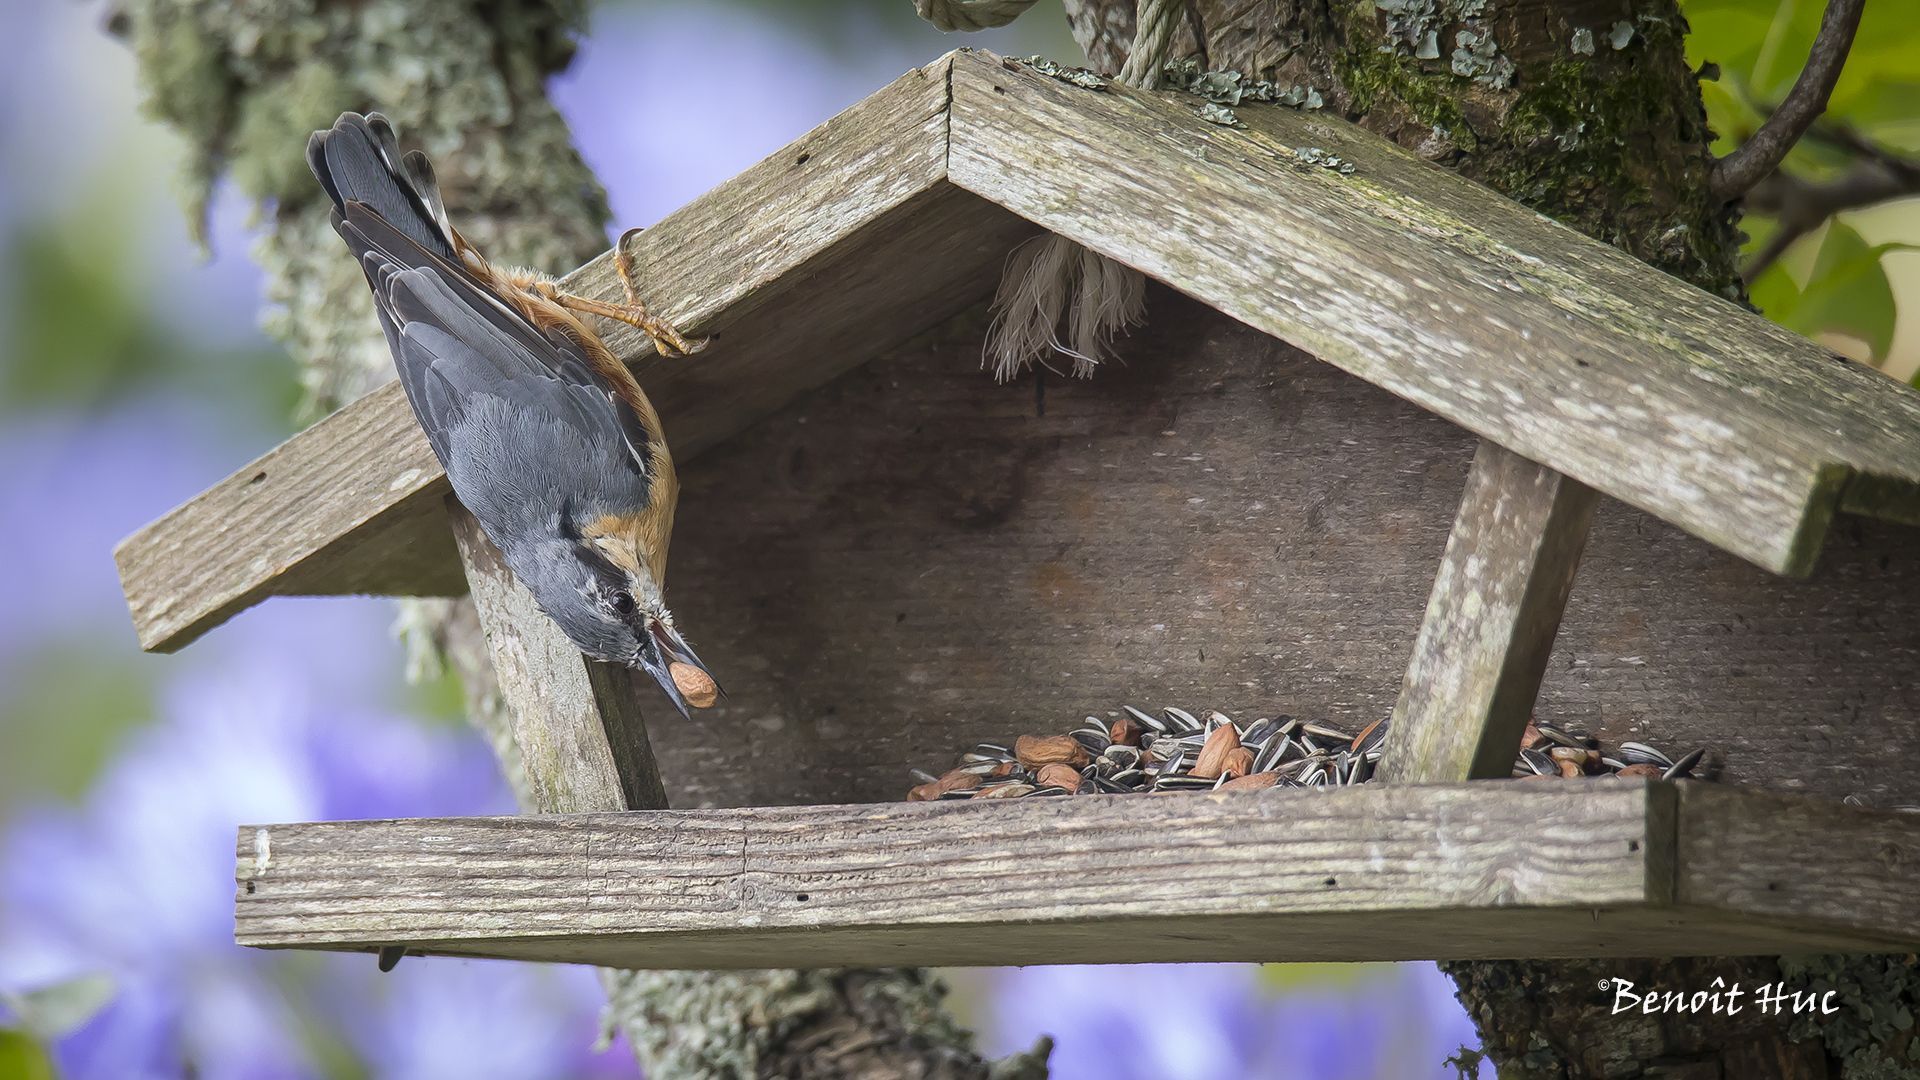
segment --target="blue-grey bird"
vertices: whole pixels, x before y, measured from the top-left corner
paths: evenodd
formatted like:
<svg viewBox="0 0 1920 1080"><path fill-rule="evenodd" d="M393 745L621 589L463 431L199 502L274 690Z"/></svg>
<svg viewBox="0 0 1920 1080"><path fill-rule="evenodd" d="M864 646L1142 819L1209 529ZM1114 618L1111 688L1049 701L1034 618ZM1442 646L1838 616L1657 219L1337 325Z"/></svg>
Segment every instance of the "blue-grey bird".
<svg viewBox="0 0 1920 1080"><path fill-rule="evenodd" d="M380 114L345 113L330 130L314 132L308 147L309 165L334 204L332 223L364 270L405 393L456 494L544 610L585 655L646 670L680 710L712 705L717 689L705 666L677 631L662 591L678 486L658 415L635 379L577 312L621 320L648 334L662 355L683 355L700 347L645 310L635 291L625 235L616 247L616 265L627 294L624 307L566 294L544 275L492 266L451 226L430 162L418 150L402 155L392 127Z"/></svg>

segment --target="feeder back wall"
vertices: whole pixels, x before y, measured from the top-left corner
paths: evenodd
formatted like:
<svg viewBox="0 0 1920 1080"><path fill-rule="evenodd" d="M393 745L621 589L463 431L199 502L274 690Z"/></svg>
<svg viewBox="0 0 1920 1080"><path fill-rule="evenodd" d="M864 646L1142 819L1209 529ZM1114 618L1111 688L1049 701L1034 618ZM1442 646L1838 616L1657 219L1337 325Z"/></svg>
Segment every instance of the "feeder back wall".
<svg viewBox="0 0 1920 1080"><path fill-rule="evenodd" d="M646 720L673 806L733 806L875 801L902 798L912 766L942 771L972 742L1058 729L1125 704L1323 718L1355 731L1391 711L1475 447L1470 433L1166 289L1153 288L1148 326L1123 344L1124 360L1085 382L1046 377L1040 416L1032 383L996 387L978 368L984 314L976 310L806 395L687 467L669 590L680 621L731 694L721 707L688 720L651 708ZM1647 736L1665 746L1705 745L1727 781L1886 805L1920 802L1920 778L1896 764L1920 752L1920 529L1843 515L1810 580L1779 578L1614 500L1602 499L1539 701L1540 718L1586 728L1609 744Z"/></svg>

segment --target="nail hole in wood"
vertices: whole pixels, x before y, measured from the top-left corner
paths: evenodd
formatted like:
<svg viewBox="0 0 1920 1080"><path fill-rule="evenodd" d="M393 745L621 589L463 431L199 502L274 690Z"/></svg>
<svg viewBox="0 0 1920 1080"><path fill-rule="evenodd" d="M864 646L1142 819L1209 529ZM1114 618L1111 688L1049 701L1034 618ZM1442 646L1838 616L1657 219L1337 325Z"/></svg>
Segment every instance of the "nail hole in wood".
<svg viewBox="0 0 1920 1080"><path fill-rule="evenodd" d="M807 902L809 899L809 894L805 893L796 894L796 900L800 902Z"/></svg>
<svg viewBox="0 0 1920 1080"><path fill-rule="evenodd" d="M795 165L805 165L810 159L811 155L807 152L803 152L796 158Z"/></svg>
<svg viewBox="0 0 1920 1080"><path fill-rule="evenodd" d="M261 471L254 474L248 481L249 485L257 484L265 480L267 475L265 471Z"/></svg>

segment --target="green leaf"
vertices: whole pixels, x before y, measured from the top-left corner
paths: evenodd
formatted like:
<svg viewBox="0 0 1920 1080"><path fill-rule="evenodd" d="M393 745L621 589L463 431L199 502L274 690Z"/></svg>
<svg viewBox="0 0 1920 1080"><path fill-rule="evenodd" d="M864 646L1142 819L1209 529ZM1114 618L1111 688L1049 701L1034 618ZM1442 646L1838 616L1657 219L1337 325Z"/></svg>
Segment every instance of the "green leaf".
<svg viewBox="0 0 1920 1080"><path fill-rule="evenodd" d="M1801 291L1784 265L1776 261L1752 283L1749 289L1749 299L1764 314L1777 323L1789 325L1788 320L1801 301Z"/></svg>
<svg viewBox="0 0 1920 1080"><path fill-rule="evenodd" d="M0 1028L0 1076L13 1080L57 1080L57 1075L50 1057L34 1038L22 1031Z"/></svg>
<svg viewBox="0 0 1920 1080"><path fill-rule="evenodd" d="M1887 251L1911 248L1904 244L1869 245L1854 228L1836 220L1829 227L1804 290L1786 310L1766 309L1778 322L1810 337L1828 331L1844 333L1866 341L1875 361L1884 359L1891 345L1897 313L1896 303L1881 258Z"/></svg>
<svg viewBox="0 0 1920 1080"><path fill-rule="evenodd" d="M1726 153L1759 124L1759 118L1785 96L1803 68L1827 0L1684 0L1683 8L1691 28L1686 45L1691 63L1715 62L1723 72L1719 81L1702 85L1711 127L1723 137L1714 146L1715 153ZM1827 117L1852 126L1871 139L1902 150L1920 150L1920 120L1912 106L1920 92L1912 57L1920 53L1920 3L1867 4L1858 35L1828 106ZM1845 163L1812 141L1803 141L1788 159L1795 168L1817 173Z"/></svg>
<svg viewBox="0 0 1920 1080"><path fill-rule="evenodd" d="M0 1005L4 1005L21 1027L43 1040L53 1041L81 1027L110 1002L116 993L115 982L110 975L96 973L77 977L29 991L0 993ZM0 1069L0 1076L11 1075Z"/></svg>

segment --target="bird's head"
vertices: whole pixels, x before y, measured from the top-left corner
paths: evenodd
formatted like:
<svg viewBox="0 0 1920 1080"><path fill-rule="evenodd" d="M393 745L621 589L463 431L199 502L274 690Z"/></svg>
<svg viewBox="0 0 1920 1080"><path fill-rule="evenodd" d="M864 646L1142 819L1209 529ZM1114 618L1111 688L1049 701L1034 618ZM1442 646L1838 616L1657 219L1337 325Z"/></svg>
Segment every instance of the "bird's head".
<svg viewBox="0 0 1920 1080"><path fill-rule="evenodd" d="M654 679L684 716L691 707L710 708L719 692L706 666L677 631L656 576L648 561L609 557L608 545L577 537L561 537L506 552L510 566L543 609L582 652L597 659L641 669Z"/></svg>

